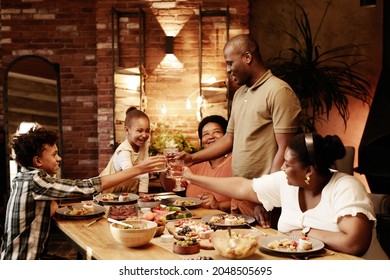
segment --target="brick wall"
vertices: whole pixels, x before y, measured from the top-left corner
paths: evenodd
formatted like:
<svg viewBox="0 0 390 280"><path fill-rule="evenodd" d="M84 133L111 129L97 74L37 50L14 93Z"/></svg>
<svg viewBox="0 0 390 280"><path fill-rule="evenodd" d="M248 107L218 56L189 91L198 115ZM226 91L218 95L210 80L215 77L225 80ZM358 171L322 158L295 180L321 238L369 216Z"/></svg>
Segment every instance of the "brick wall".
<svg viewBox="0 0 390 280"><path fill-rule="evenodd" d="M60 65L63 142L63 175L68 177L77 178L96 175L98 158L97 126L96 65L96 44L95 1L91 0L79 1L34 1L2 0L1 21L2 28L1 35L2 60L1 65L2 70L12 61L19 56L28 54L41 56L52 62Z"/></svg>
<svg viewBox="0 0 390 280"><path fill-rule="evenodd" d="M110 5L120 11L132 11L136 8L142 8L145 14L145 68L147 75L145 82L145 88L147 103L145 109L152 122L163 121L168 122L178 128L196 144L198 143L196 132L197 125L196 112L196 100L199 83L198 51L199 45L199 7L201 3L203 8L222 9L226 8L228 2L230 7L230 34L232 35L248 31L249 22L248 11L249 13L248 1L217 1L176 1L135 1L117 2L97 1L96 9L98 26L97 33L97 57L98 61L97 78L99 82L97 86L98 104L98 114L99 170L103 169L112 153L111 149L113 133L112 94L112 76L107 76L107 70L112 71L112 55L111 50L112 44L111 25L107 20L111 15L111 11L106 7ZM174 47L174 53L179 62L185 65L183 69L164 67L161 63L164 58L165 34L164 26L180 29L175 38ZM185 107L186 100L190 95L193 104L192 109L188 111ZM166 105L168 111L166 116L161 114L161 105ZM221 68L221 63L215 62L213 68ZM130 54L139 52L135 49L125 51ZM223 72L226 65L222 65Z"/></svg>
<svg viewBox="0 0 390 280"><path fill-rule="evenodd" d="M1 0L1 51L0 73L2 73L9 63L19 56L25 54L39 55L60 66L63 143L63 154L64 166L62 172L64 178L81 178L94 176L105 166L113 151L110 145L113 137L113 94L111 38L111 7L124 11L140 7L145 11L146 23L145 69L148 75L145 86L148 101L146 111L153 123L161 118L160 107L162 103L166 103L168 108L166 119L174 121L181 130L195 141L197 123L195 106L190 110L185 109L185 102L188 96L198 90L198 40L199 36L197 11L200 3L204 8L211 7L215 9L224 8L229 4L230 20L230 36L248 32L249 24L249 1L219 1L215 0L199 1L141 1L137 0L122 1L94 0L72 1L58 0L54 1L44 0ZM160 64L164 56L165 33L161 26L162 22L171 25L183 24L182 28L175 38L174 52L177 58L185 67L181 70L165 68ZM0 99L0 129L4 127L2 93ZM216 68L222 67L221 63L216 63Z"/></svg>

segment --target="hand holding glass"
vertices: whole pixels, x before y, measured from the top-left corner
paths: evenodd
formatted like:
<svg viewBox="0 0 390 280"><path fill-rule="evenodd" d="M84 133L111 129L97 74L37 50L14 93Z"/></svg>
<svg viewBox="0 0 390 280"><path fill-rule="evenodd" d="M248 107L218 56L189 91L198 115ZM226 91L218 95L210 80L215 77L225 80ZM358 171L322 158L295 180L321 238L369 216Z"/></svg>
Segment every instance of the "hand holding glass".
<svg viewBox="0 0 390 280"><path fill-rule="evenodd" d="M171 169L171 164L170 164L173 159L179 154L179 152L178 148L165 148L163 151L163 153L167 160L166 177L167 178L173 178L172 174L171 173L172 167Z"/></svg>
<svg viewBox="0 0 390 280"><path fill-rule="evenodd" d="M171 170L171 175L175 180L175 187L173 190L173 191L178 192L185 190L186 189L181 186L181 180L183 175L184 167L184 160L178 159L174 159L169 162L169 163Z"/></svg>

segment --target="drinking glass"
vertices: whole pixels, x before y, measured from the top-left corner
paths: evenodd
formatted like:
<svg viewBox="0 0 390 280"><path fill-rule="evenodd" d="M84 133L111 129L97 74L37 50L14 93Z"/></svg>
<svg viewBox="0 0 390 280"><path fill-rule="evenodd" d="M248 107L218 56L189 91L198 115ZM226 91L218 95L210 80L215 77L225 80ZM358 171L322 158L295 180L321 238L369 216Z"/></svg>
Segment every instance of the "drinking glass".
<svg viewBox="0 0 390 280"><path fill-rule="evenodd" d="M161 163L159 166L155 167L153 173L155 173L166 172L167 166L167 164L165 163Z"/></svg>
<svg viewBox="0 0 390 280"><path fill-rule="evenodd" d="M179 192L184 190L186 189L181 186L181 181L183 173L184 167L184 160L178 159L172 159L169 164L171 169L170 174L175 180L175 186L173 189L174 192Z"/></svg>
<svg viewBox="0 0 390 280"><path fill-rule="evenodd" d="M163 153L167 160L166 177L166 178L170 178L172 179L173 177L171 173L172 169L170 164L173 160L178 154L179 153L179 149L177 148L165 148L163 151Z"/></svg>

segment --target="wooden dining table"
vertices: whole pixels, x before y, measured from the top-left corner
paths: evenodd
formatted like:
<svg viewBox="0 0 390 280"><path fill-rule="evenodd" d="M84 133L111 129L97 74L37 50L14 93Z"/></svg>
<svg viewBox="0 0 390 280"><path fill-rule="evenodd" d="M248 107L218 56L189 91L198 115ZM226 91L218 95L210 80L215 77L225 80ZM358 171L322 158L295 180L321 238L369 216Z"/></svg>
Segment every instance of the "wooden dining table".
<svg viewBox="0 0 390 280"><path fill-rule="evenodd" d="M54 224L77 250L79 259L114 260L184 260L202 258L206 259L221 260L226 259L219 255L215 249L201 249L199 253L188 255L177 254L173 252L173 242L167 243L162 242L161 237L155 237L147 244L141 247L135 248L129 248L115 241L110 232L110 224L105 217L88 226L87 225L97 219L96 217L85 219L72 219L56 216L53 219ZM359 257L337 252L324 248L321 252L320 256L316 255L309 259L318 260L359 260ZM284 260L299 259L290 254L273 254L269 252L265 252L259 248L253 255L247 258L250 260ZM204 216L209 215L225 214L224 212L213 209L196 208L191 210L193 215L192 219L200 219ZM273 229L263 229L257 225L256 227L268 236L279 235L283 234ZM164 233L168 233L167 227Z"/></svg>

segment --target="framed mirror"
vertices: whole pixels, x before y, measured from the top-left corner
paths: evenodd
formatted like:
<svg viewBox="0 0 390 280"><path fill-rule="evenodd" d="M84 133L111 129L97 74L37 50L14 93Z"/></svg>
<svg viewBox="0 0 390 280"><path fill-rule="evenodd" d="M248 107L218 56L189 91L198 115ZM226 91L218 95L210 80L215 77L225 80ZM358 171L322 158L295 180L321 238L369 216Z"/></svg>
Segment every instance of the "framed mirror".
<svg viewBox="0 0 390 280"><path fill-rule="evenodd" d="M145 110L145 90L144 85L146 76L146 72L144 67L145 53L145 15L142 9L135 9L131 11L119 11L113 8L112 11L112 42L114 90L114 142L113 149L115 150L118 145L126 139L126 134L124 129L125 113L130 106L135 106L141 110Z"/></svg>
<svg viewBox="0 0 390 280"><path fill-rule="evenodd" d="M202 99L202 105L200 109L200 119L210 115L220 115L228 119L230 115L230 110L232 98L229 93L230 84L226 70L226 65L223 53L224 46L229 39L229 31L230 27L229 16L229 11L228 7L224 10L208 10L201 7L199 11L199 76L200 96ZM206 57L202 49L207 49ZM210 62L210 56L213 57L214 62ZM210 53L212 49L215 53ZM216 66L221 65L221 67Z"/></svg>
<svg viewBox="0 0 390 280"><path fill-rule="evenodd" d="M59 65L51 62L42 57L33 55L27 55L18 57L8 65L4 72L3 89L4 123L5 159L5 172L1 175L3 184L0 189L3 205L0 205L0 209L5 209L9 194L11 181L13 177L18 170L17 164L13 161L9 147L9 141L11 136L18 131L21 132L36 123L57 131L59 135L58 149L61 155L62 149L62 132L60 86Z"/></svg>

